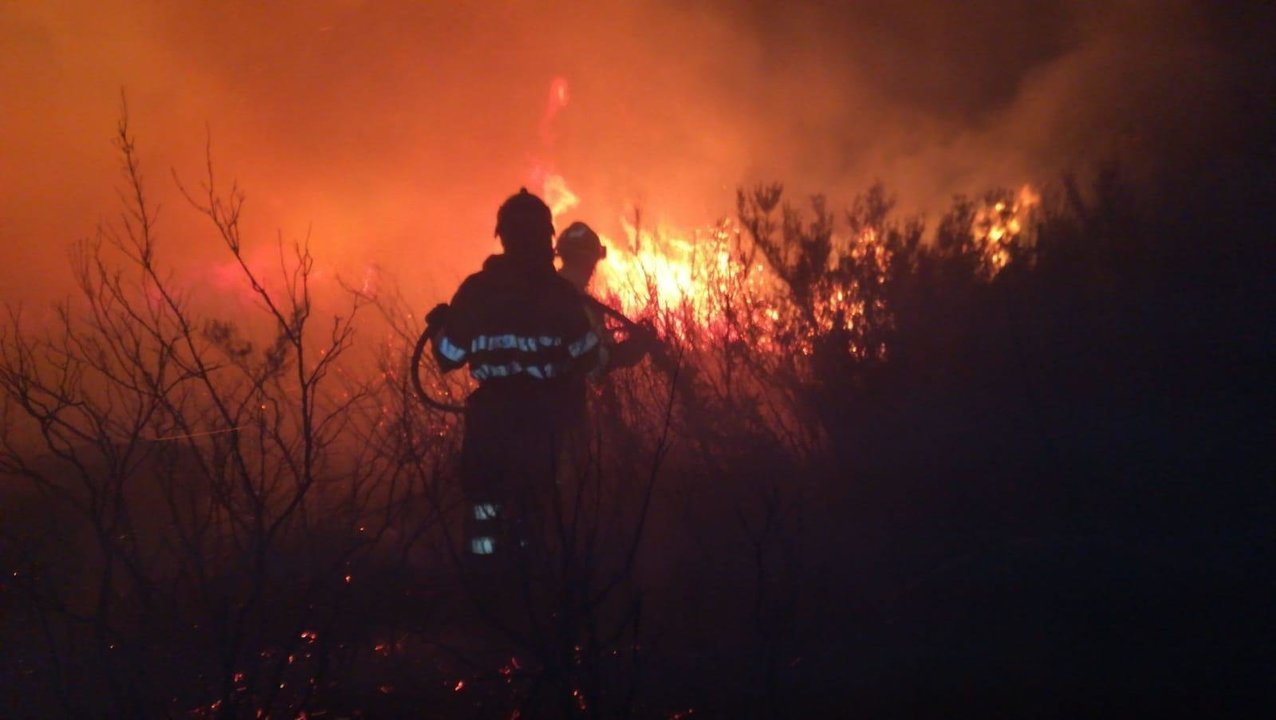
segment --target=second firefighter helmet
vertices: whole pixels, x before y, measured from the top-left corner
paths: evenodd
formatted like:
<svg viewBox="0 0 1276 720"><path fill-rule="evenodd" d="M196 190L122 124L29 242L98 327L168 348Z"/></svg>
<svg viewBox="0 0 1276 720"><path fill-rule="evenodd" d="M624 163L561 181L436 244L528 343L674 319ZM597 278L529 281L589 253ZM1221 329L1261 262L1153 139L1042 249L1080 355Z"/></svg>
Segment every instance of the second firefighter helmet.
<svg viewBox="0 0 1276 720"><path fill-rule="evenodd" d="M603 246L597 233L585 223L577 221L568 226L558 237L557 248L557 254L567 262L582 262L597 263L606 257L607 249Z"/></svg>

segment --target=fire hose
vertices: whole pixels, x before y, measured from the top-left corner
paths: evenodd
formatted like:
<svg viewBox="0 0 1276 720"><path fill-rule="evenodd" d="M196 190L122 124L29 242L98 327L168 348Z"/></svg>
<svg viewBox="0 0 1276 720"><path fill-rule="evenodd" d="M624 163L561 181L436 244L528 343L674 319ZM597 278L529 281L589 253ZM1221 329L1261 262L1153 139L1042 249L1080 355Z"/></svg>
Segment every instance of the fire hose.
<svg viewBox="0 0 1276 720"><path fill-rule="evenodd" d="M435 327L428 325L416 343L410 361L409 371L414 388L418 396L424 404L439 411L453 413L464 413L464 406L442 401L430 395L425 389L420 378L420 364L427 343L435 333ZM647 332L645 327L629 318L619 311L591 296L582 294L582 300L589 306L617 320L628 332Z"/></svg>

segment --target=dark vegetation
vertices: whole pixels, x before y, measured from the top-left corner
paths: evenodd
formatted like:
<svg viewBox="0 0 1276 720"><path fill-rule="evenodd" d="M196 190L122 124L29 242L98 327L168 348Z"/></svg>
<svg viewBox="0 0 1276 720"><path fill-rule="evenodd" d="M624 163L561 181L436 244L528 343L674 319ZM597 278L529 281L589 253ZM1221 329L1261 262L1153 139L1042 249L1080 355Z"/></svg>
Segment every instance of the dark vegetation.
<svg viewBox="0 0 1276 720"><path fill-rule="evenodd" d="M257 293L260 318L228 318L194 310L166 278L154 215L125 126L119 136L127 172L126 222L79 246L73 264L82 294L59 311L56 327L33 327L11 309L0 364L4 430L0 613L0 717L910 717L979 712L1036 717L1163 712L1210 716L1273 702L1273 495L1271 345L1271 146L1227 156L1156 188L1133 188L1116 166L1056 183L1007 247L1009 263L993 273L978 214L1010 193L958 200L932 231L897 214L885 189L875 186L837 214L822 199L796 210L775 186L742 191L732 249L741 263L765 263L780 280L778 296L723 277L714 300L724 320L712 329L678 324L689 308L648 308L668 346L635 370L610 375L595 391L595 452L575 494L563 493L559 551L533 578L540 588L498 599L522 610L516 623L481 610L496 599L458 573L457 421L425 409L408 391L405 360L419 327L398 299L350 293L345 308L320 311L311 295L308 250L286 247L280 278L258 278L246 263L242 281ZM182 190L237 259L241 253L239 191L219 192L210 173L202 190ZM859 302L832 306L823 301L839 289Z"/></svg>

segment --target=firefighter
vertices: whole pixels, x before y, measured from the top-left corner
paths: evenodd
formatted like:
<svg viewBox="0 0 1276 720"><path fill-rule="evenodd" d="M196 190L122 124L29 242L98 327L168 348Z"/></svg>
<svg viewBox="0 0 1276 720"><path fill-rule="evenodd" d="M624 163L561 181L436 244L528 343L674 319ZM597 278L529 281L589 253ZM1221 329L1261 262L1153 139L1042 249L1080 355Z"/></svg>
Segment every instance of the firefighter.
<svg viewBox="0 0 1276 720"><path fill-rule="evenodd" d="M606 258L607 250L594 230L586 224L578 221L571 224L558 236L556 251L562 262L560 274L567 279L581 292L585 292L599 262Z"/></svg>
<svg viewBox="0 0 1276 720"><path fill-rule="evenodd" d="M647 328L631 324L627 329L628 337L617 343L612 334L606 331L602 312L596 303L589 298L588 287L598 264L606 258L607 248L603 246L597 233L588 225L579 221L571 224L558 236L556 251L562 263L559 274L570 282L585 300L584 306L596 335L600 337L599 358L595 372L596 376L607 370L630 367L637 364L650 349L655 341L655 335Z"/></svg>
<svg viewBox="0 0 1276 720"><path fill-rule="evenodd" d="M488 257L481 271L466 278L449 303L437 306L426 318L434 356L445 373L466 365L479 386L466 401L461 463L462 489L467 502L467 552L473 557L505 554L505 546L524 547L537 535L541 506L565 467L573 462L572 449L584 444L572 436L583 431L585 406L585 377L598 364L600 339L582 305L576 288L554 270L552 214L543 201L525 189L507 199L497 213L496 232L504 252Z"/></svg>

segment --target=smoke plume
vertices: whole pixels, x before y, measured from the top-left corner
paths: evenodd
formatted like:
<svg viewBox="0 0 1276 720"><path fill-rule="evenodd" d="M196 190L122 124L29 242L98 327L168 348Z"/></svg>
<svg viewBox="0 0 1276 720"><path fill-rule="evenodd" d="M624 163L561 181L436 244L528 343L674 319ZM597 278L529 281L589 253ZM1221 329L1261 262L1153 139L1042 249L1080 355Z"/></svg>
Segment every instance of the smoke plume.
<svg viewBox="0 0 1276 720"><path fill-rule="evenodd" d="M248 229L266 242L309 236L322 272L354 278L387 267L430 300L443 294L490 250L494 208L546 166L563 175L582 202L572 212L612 234L635 205L655 219L692 226L731 212L737 185L782 180L796 193L827 192L837 201L880 179L898 194L904 211L937 213L954 193L1052 181L1061 172L1116 158L1150 177L1220 150L1270 117L1270 12L1259 5L1140 1L1080 5L1068 2L875 3L693 2L598 3L462 2L81 2L0 4L0 94L6 106L0 116L0 234L6 250L1 277L6 301L41 300L66 291L65 248L118 215L118 158L110 144L124 92L153 197L159 201L166 259L189 268L218 258L216 244L177 192L169 170L198 189L208 142L221 183L236 179L247 195ZM559 107L546 106L551 92L563 92Z"/></svg>

